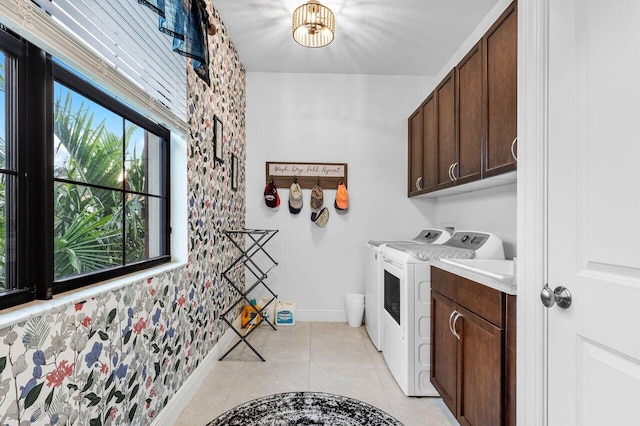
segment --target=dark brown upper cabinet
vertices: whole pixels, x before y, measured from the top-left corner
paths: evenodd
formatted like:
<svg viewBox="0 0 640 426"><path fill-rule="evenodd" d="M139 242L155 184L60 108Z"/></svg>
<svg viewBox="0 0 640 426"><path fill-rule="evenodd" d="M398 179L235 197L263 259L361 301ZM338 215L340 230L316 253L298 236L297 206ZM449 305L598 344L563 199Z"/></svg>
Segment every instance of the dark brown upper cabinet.
<svg viewBox="0 0 640 426"><path fill-rule="evenodd" d="M482 45L480 41L455 68L456 84L457 88L456 119L457 159L451 173L457 185L481 179L482 157L482 148L485 138L485 109L483 91L483 66Z"/></svg>
<svg viewBox="0 0 640 426"><path fill-rule="evenodd" d="M423 104L423 175L424 177L423 188L424 193L436 190L438 167L438 128L436 104L435 96L432 95L427 98Z"/></svg>
<svg viewBox="0 0 640 426"><path fill-rule="evenodd" d="M435 99L435 95L431 94L423 103L409 118L409 169L408 192L409 196L417 195L423 193L432 191L436 188L437 175L437 120Z"/></svg>
<svg viewBox="0 0 640 426"><path fill-rule="evenodd" d="M455 181L451 173L457 158L455 118L456 117L455 110L456 88L454 71L452 70L443 80L435 90L436 111L437 119L437 143L438 151L437 155L438 163L438 177L436 189L443 189L454 185Z"/></svg>
<svg viewBox="0 0 640 426"><path fill-rule="evenodd" d="M409 119L408 195L413 196L446 189L511 171L516 170L517 146L517 6L515 1L505 11L484 36L448 74Z"/></svg>
<svg viewBox="0 0 640 426"><path fill-rule="evenodd" d="M409 171L408 178L408 196L418 195L422 189L423 173L423 167L422 163L423 157L423 109L421 105L409 118L408 121L408 137L409 141L408 150L408 167Z"/></svg>
<svg viewBox="0 0 640 426"><path fill-rule="evenodd" d="M517 5L514 1L505 11L483 38L486 67L486 78L485 93L487 109L487 139L484 147L483 178L511 171L516 169L517 146Z"/></svg>

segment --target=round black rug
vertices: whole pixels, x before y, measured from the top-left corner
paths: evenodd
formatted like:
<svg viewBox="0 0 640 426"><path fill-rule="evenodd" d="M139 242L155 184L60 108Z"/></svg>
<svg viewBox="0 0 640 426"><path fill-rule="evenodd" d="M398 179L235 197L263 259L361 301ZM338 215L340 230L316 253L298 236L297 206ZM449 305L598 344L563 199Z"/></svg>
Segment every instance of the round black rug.
<svg viewBox="0 0 640 426"><path fill-rule="evenodd" d="M400 422L388 414L371 405L361 401L342 396L325 393L313 392L293 392L271 395L246 402L222 414L206 426L231 426L235 425L250 426L288 426L292 425L325 426L403 426Z"/></svg>

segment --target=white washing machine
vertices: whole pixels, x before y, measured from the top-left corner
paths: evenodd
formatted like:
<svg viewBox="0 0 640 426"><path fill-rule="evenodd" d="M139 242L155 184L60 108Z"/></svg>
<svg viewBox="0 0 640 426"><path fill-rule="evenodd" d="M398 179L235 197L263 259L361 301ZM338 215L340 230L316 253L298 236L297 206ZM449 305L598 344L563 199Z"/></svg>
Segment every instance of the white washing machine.
<svg viewBox="0 0 640 426"><path fill-rule="evenodd" d="M426 229L421 231L418 235L411 240L384 241L374 240L370 240L367 244L367 255L365 265L365 326L371 340L379 352L382 350L382 324L381 320L383 288L382 283L383 272L381 252L384 246L391 243L400 244L404 243L419 244L440 244L448 240L451 236L448 231L436 229Z"/></svg>
<svg viewBox="0 0 640 426"><path fill-rule="evenodd" d="M430 382L430 333L431 329L430 282L430 259L439 258L471 258L504 259L504 252L502 240L494 234L474 231L458 231L449 240L441 245L419 245L408 243L389 243L382 248L383 268L382 353L387 365L403 392L408 396L440 396Z"/></svg>

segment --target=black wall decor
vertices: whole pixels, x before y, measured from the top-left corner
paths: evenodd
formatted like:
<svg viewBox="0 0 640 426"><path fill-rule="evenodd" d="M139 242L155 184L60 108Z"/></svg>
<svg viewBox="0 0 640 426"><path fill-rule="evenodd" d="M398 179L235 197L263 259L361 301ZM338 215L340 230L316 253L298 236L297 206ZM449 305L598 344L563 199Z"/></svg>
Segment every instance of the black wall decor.
<svg viewBox="0 0 640 426"><path fill-rule="evenodd" d="M214 141L215 161L222 164L224 162L223 151L224 153L223 134L223 123L217 115L214 118Z"/></svg>

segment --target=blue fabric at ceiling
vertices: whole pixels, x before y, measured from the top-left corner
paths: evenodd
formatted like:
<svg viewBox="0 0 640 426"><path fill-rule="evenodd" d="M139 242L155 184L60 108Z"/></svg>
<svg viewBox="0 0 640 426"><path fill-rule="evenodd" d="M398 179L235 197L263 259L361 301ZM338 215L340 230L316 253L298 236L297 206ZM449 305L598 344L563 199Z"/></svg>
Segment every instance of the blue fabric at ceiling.
<svg viewBox="0 0 640 426"><path fill-rule="evenodd" d="M191 58L195 73L208 84L210 84L208 69L209 60L208 56L207 35L209 18L204 0L138 0L138 3L148 7L159 15L159 30L173 37L173 50L182 55Z"/></svg>

